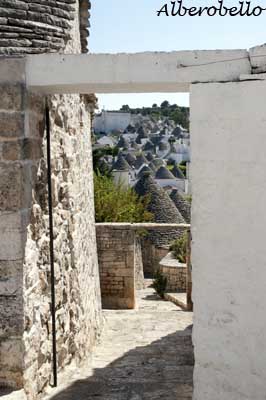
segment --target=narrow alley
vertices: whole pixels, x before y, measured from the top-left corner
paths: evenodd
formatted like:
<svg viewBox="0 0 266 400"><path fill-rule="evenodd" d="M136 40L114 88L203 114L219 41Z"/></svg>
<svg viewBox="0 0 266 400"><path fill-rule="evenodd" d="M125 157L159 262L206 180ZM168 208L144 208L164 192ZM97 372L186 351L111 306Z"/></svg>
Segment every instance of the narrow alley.
<svg viewBox="0 0 266 400"><path fill-rule="evenodd" d="M191 400L192 396L193 352L191 338L193 314L183 311L170 302L161 300L154 292L152 288L148 287L138 293L138 309L131 311L114 311L104 310L105 322L104 330L99 344L94 351L90 363L90 368L85 367L81 370L73 369L64 380L64 384L55 391L50 392L46 400L151 400Z"/></svg>

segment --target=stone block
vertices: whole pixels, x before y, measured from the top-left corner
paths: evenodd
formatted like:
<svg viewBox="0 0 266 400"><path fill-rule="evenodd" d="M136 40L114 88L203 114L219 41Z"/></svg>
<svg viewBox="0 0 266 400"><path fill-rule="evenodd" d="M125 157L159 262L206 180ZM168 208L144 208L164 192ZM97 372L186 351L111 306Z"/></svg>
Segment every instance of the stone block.
<svg viewBox="0 0 266 400"><path fill-rule="evenodd" d="M5 85L8 81L9 82L13 84L20 82L21 83L25 83L25 58L14 58L2 57L0 60L0 83L4 83Z"/></svg>
<svg viewBox="0 0 266 400"><path fill-rule="evenodd" d="M0 318L1 322L0 331L0 338L3 337L18 336L23 334L23 304L22 293L18 293L17 295L7 296L0 296Z"/></svg>
<svg viewBox="0 0 266 400"><path fill-rule="evenodd" d="M14 296L18 294L18 293L22 291L23 283L23 260L13 261L5 261L1 260L0 263L0 296Z"/></svg>
<svg viewBox="0 0 266 400"><path fill-rule="evenodd" d="M18 163L0 163L0 211L12 211L31 207L31 170L30 165L25 165Z"/></svg>
<svg viewBox="0 0 266 400"><path fill-rule="evenodd" d="M13 111L15 112L0 112L0 137L7 138L15 138L22 137L24 134L24 114L25 113Z"/></svg>
<svg viewBox="0 0 266 400"><path fill-rule="evenodd" d="M36 160L40 159L43 155L42 143L40 139L35 140L30 138L26 138L13 141L7 141L3 142L1 147L2 149L2 159L7 161L26 160Z"/></svg>
<svg viewBox="0 0 266 400"><path fill-rule="evenodd" d="M0 254L0 260L10 261L19 260L24 257L24 252L26 240L26 228L29 222L29 212L25 211L26 212L0 212L0 235L1 239Z"/></svg>
<svg viewBox="0 0 266 400"><path fill-rule="evenodd" d="M18 389L23 387L23 347L21 338L9 338L5 339L0 339L0 385L3 384L6 386L14 387Z"/></svg>
<svg viewBox="0 0 266 400"><path fill-rule="evenodd" d="M24 85L19 83L15 84L10 83L0 84L0 90L1 94L0 99L0 110L5 111L21 111L22 109L24 97Z"/></svg>

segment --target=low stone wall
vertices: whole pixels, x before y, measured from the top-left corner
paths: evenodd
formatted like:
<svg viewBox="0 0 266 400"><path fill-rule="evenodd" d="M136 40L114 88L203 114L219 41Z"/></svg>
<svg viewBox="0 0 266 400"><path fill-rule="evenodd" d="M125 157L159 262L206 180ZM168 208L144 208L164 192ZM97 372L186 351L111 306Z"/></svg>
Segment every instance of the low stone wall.
<svg viewBox="0 0 266 400"><path fill-rule="evenodd" d="M169 251L169 247L158 247L150 240L149 236L148 236L141 239L142 254L143 262L144 276L147 278L152 278L156 272L160 267L160 261L167 255Z"/></svg>
<svg viewBox="0 0 266 400"><path fill-rule="evenodd" d="M98 257L100 273L101 292L103 308L118 309L131 309L135 308L136 302L135 290L143 287L143 281L142 260L139 240L136 238L135 231L128 227L117 224L96 224L97 239Z"/></svg>
<svg viewBox="0 0 266 400"><path fill-rule="evenodd" d="M135 242L135 284L136 290L140 290L144 288L145 287L144 280L144 275L143 264L142 253L141 242L140 238L136 235Z"/></svg>
<svg viewBox="0 0 266 400"><path fill-rule="evenodd" d="M173 258L172 253L168 253L168 255L161 260L159 269L163 276L167 278L167 286L166 291L171 292L185 292L187 285L187 268L186 264L180 263L177 259Z"/></svg>

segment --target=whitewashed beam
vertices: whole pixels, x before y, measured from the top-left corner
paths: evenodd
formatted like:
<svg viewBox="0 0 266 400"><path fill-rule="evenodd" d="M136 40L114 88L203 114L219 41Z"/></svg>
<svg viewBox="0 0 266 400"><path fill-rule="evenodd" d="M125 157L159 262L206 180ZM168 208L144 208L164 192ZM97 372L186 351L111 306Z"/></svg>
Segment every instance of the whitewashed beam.
<svg viewBox="0 0 266 400"><path fill-rule="evenodd" d="M29 56L27 60L27 84L30 89L45 93L123 93L156 92L188 92L191 83L204 82L222 82L239 80L240 74L251 74L251 69L247 50L216 50L214 51L194 51L164 52L149 52L130 54L106 54L72 55L46 54Z"/></svg>

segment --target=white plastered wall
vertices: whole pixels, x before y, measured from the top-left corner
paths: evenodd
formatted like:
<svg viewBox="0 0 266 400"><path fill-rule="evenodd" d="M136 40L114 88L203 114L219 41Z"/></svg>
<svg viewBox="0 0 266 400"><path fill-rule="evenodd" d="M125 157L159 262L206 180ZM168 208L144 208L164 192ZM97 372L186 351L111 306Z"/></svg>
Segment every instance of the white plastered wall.
<svg viewBox="0 0 266 400"><path fill-rule="evenodd" d="M193 298L195 307L194 322L194 338L196 365L194 375L194 400L261 400L266 399L266 238L266 113L265 107L266 91L266 82L248 82L197 84L191 87L191 116L192 156L191 173L193 192L192 232Z"/></svg>

